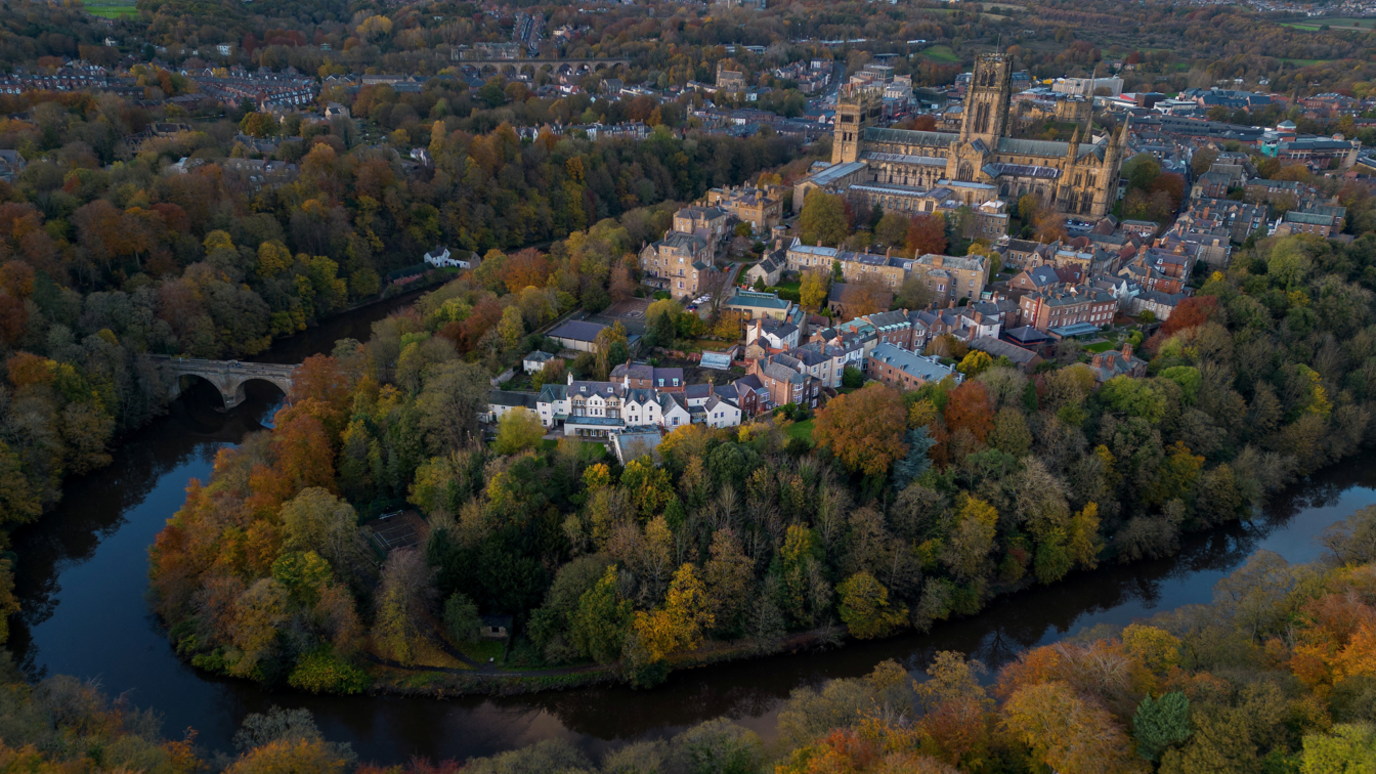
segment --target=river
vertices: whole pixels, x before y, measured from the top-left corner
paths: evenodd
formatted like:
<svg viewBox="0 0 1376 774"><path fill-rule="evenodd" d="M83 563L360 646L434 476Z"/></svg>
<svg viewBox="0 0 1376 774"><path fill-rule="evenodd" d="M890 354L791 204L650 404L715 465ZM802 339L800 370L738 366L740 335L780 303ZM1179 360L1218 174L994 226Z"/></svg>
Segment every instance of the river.
<svg viewBox="0 0 1376 774"><path fill-rule="evenodd" d="M694 723L725 715L771 739L778 707L792 689L831 678L861 676L887 657L920 670L937 650L959 650L997 667L1023 650L1104 622L1121 623L1186 604L1208 601L1214 582L1259 549L1273 550L1295 563L1319 556L1315 538L1327 525L1376 500L1376 452L1349 459L1289 489L1251 523L1188 538L1181 553L1172 559L1077 574L1059 584L1004 597L973 618L938 624L929 635L909 634L877 642L851 643L831 652L779 656L674 673L663 687L647 692L611 686L519 697L442 700L394 697L316 697L289 692L269 693L250 683L212 677L180 662L145 602L148 545L182 502L190 478L208 479L216 451L263 427L280 401L279 393L254 383L244 404L229 414L219 413L214 391L190 389L166 417L122 441L109 468L68 482L60 507L15 535L16 588L23 610L14 622L11 645L18 661L33 676L68 674L98 681L107 693L162 713L168 737L194 727L207 750L225 750L244 715L277 705L311 709L328 739L350 742L363 760L394 764L418 755L441 759L487 755L544 739L565 739L595 755L626 741L670 735ZM367 338L368 325L403 301L370 307L279 344L266 359L289 360L330 348L335 337Z"/></svg>

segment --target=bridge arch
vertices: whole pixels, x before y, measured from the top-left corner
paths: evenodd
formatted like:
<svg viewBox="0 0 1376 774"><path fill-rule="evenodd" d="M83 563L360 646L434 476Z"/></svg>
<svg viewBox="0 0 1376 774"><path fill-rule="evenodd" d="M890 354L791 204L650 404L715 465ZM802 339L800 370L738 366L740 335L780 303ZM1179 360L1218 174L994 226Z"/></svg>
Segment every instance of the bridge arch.
<svg viewBox="0 0 1376 774"><path fill-rule="evenodd" d="M225 410L231 410L241 404L246 398L245 385L253 381L261 381L273 385L285 395L289 395L292 387L292 378L298 366L290 365L162 357L155 359L170 378L172 399L178 397L183 389L183 382L186 377L196 377L208 383L219 391Z"/></svg>

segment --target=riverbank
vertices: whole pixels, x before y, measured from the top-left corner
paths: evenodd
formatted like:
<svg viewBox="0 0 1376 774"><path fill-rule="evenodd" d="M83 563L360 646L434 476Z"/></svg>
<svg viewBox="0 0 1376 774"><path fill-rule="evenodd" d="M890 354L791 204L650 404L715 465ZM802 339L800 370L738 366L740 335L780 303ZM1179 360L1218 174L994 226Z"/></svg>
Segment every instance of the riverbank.
<svg viewBox="0 0 1376 774"><path fill-rule="evenodd" d="M375 681L368 691L374 695L424 696L439 699L461 696L515 696L550 691L561 691L609 683L630 685L630 680L620 672L620 662L538 670L484 670L418 665L407 666L370 656ZM847 636L841 625L791 634L773 641L744 640L723 643L715 642L689 652L677 654L669 660L672 669L676 671L839 646Z"/></svg>

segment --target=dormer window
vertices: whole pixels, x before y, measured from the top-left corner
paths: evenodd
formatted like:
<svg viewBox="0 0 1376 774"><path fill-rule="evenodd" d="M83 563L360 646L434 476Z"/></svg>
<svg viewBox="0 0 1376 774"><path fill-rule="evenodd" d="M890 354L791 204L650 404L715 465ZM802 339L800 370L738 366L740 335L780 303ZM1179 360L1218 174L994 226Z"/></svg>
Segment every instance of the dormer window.
<svg viewBox="0 0 1376 774"><path fill-rule="evenodd" d="M580 386L580 393L586 393L586 386Z"/></svg>

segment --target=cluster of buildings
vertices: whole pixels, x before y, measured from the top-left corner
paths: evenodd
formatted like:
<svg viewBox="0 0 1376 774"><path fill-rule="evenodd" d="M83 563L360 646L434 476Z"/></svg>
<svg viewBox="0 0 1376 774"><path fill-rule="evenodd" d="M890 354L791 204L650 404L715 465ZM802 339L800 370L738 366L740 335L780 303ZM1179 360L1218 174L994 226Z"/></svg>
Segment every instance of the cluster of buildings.
<svg viewBox="0 0 1376 774"><path fill-rule="evenodd" d="M644 246L638 255L644 282L654 288L668 291L676 298L693 298L713 289L724 276L716 266L716 258L735 233L738 224L749 224L752 234L763 236L778 227L782 214L783 188L778 186L756 187L745 185L731 188L714 188L709 191L702 204L683 208L674 213L671 228L661 240Z"/></svg>
<svg viewBox="0 0 1376 774"><path fill-rule="evenodd" d="M237 64L228 68L181 69L178 74L195 83L197 93L177 96L165 96L162 101L179 102L201 102L209 100L236 107L248 99L259 109L267 111L291 111L314 102L320 88L315 78L304 76L290 66L280 73L263 67L250 71ZM150 94L127 69L117 72L80 60L68 60L62 67L34 73L21 67L0 76L0 93L13 94L34 91L107 93L147 102Z"/></svg>
<svg viewBox="0 0 1376 774"><path fill-rule="evenodd" d="M546 17L541 10L531 14L521 11L516 14L513 26L512 41L524 47L530 56L538 55L544 40L544 31L546 27Z"/></svg>
<svg viewBox="0 0 1376 774"><path fill-rule="evenodd" d="M801 60L772 70L772 74L775 78L794 82L803 94L812 94L822 91L830 84L833 70L832 60L822 59Z"/></svg>
<svg viewBox="0 0 1376 774"><path fill-rule="evenodd" d="M660 428L667 430L694 423L720 428L740 425L742 416L736 384L685 384L681 368L663 368L627 363L615 367L609 381L579 381L570 374L566 384L546 384L534 398L534 409L544 426L551 429L562 428L563 435L590 438L606 438L629 429Z"/></svg>
<svg viewBox="0 0 1376 774"><path fill-rule="evenodd" d="M144 90L138 86L134 78L111 76L106 68L79 60L70 60L62 66L51 71L33 72L19 65L8 73L0 74L0 94L18 94L28 91L74 92L81 91L115 93L121 96L139 98L144 95Z"/></svg>

